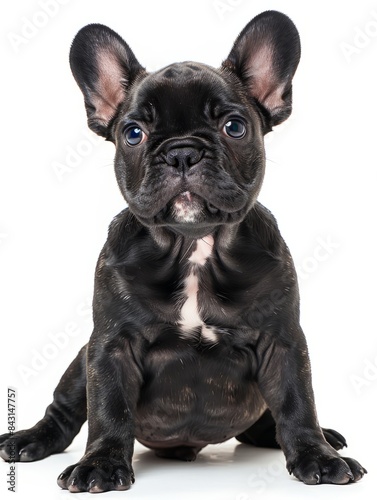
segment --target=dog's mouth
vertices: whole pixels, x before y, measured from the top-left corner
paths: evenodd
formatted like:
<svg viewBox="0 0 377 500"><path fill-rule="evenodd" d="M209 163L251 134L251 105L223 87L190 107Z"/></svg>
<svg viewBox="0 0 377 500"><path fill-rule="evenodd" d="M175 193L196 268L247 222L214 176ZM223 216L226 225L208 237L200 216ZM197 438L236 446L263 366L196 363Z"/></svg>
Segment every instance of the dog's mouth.
<svg viewBox="0 0 377 500"><path fill-rule="evenodd" d="M156 198L156 193L146 192L138 199L138 203L132 203L132 199L128 200L130 208L141 222L148 226L169 226L174 227L179 231L192 231L196 228L208 228L220 224L234 223L242 219L248 208L248 190L242 190L235 185L229 187L226 191L219 194L215 185L212 191L202 186L194 185L190 187L186 185L182 186L170 186L169 192L159 192ZM150 199L154 199L154 203L151 203Z"/></svg>
<svg viewBox="0 0 377 500"><path fill-rule="evenodd" d="M226 200L219 198L218 203L214 194L209 192L207 196L203 194L198 194L199 189L194 191L185 186L183 190L170 194L170 199L164 202L161 196L154 205L150 204L142 210L137 210L138 207L131 207L140 220L147 226L169 226L174 227L179 231L194 231L194 228L208 228L220 224L224 224L237 222L242 219L246 212L248 207L246 193L241 193L236 200ZM148 215L148 208L150 211Z"/></svg>

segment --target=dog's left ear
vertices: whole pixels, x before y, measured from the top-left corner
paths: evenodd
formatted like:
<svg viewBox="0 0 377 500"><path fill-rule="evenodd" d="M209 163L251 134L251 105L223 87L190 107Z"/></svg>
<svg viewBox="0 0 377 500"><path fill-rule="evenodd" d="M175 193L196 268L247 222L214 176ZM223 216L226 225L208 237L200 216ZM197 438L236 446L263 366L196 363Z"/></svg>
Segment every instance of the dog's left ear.
<svg viewBox="0 0 377 500"><path fill-rule="evenodd" d="M298 31L292 21L282 13L274 11L266 11L257 16L245 27L236 40L228 57L223 63L223 68L230 70L236 74L253 98L259 103L267 120L267 132L273 126L282 122L290 115L292 104L292 80L300 58L300 43Z"/></svg>
<svg viewBox="0 0 377 500"><path fill-rule="evenodd" d="M90 24L79 31L72 44L70 54L70 63L72 72L84 96L88 120L88 126L96 133L112 140L109 126L124 100L131 84L140 73L145 72L144 68L140 65L130 48L120 36L108 27L98 24Z"/></svg>

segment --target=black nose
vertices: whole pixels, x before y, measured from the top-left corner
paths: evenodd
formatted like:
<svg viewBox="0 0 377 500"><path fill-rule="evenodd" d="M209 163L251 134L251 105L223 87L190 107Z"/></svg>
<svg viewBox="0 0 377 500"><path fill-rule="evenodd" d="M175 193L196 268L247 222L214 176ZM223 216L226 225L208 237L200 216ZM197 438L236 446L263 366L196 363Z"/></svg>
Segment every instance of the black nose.
<svg viewBox="0 0 377 500"><path fill-rule="evenodd" d="M191 147L176 147L169 150L166 154L166 162L169 166L173 166L181 170L186 170L199 162L203 156L203 152L195 148Z"/></svg>

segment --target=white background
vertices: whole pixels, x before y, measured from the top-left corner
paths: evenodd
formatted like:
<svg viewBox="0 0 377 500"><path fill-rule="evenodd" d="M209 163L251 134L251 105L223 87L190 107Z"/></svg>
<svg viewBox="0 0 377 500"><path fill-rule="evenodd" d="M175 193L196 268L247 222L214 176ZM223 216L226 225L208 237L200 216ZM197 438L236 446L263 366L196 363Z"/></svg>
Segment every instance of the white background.
<svg viewBox="0 0 377 500"><path fill-rule="evenodd" d="M0 265L1 349L0 432L7 431L7 386L18 388L18 429L29 427L40 418L64 369L89 337L91 329L90 307L95 262L106 237L108 223L125 205L116 184L112 166L114 148L87 130L82 96L70 72L68 60L69 45L78 29L92 21L109 25L127 40L140 62L151 71L175 61L192 59L218 66L227 55L237 34L252 17L266 9L278 9L290 16L297 25L302 39L302 59L294 81L294 111L290 119L267 137L267 173L260 199L274 213L299 270L302 306L302 323L310 348L318 412L322 426L334 427L346 435L349 447L346 453L360 461L370 472L361 483L349 486L305 486L287 475L281 452L257 450L231 442L207 448L195 463L179 463L157 459L140 445L135 456L136 483L128 493L108 493L105 498L207 499L246 500L258 498L333 498L337 496L371 499L377 462L373 454L375 442L375 399L377 390L376 291L376 173L377 3L366 0L321 2L226 0L171 1L85 0L50 2L49 14L43 14L42 1L22 0L1 6L1 96ZM85 446L86 428L66 453L36 463L17 465L18 498L69 498L70 493L59 490L55 480L60 471L80 458ZM10 465L0 462L0 495L7 492L6 476ZM57 165L66 169L57 176Z"/></svg>

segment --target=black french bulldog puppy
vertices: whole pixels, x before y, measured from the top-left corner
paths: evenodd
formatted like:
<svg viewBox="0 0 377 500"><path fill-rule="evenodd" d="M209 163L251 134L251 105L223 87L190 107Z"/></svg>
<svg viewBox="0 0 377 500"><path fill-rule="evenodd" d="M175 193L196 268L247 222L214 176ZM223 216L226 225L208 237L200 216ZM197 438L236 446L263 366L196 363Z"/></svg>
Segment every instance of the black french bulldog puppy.
<svg viewBox="0 0 377 500"><path fill-rule="evenodd" d="M1 437L1 457L8 461L13 450L17 461L34 461L65 450L88 417L89 431L86 452L80 462L67 468L57 479L63 489L94 492L128 489L134 481L132 458L135 438L160 456L192 461L204 446L233 438L257 446L281 447L286 457L288 471L307 484L328 483L342 484L360 480L366 471L356 460L339 456L337 451L347 444L339 433L319 426L316 415L307 345L299 323L299 298L297 280L292 260L272 214L257 201L265 169L264 135L291 114L292 80L301 55L298 31L288 17L270 10L257 16L244 28L220 69L193 62L176 63L154 73L147 73L122 38L104 25L88 25L78 33L71 48L70 61L75 79L84 95L89 127L116 145L115 169L119 187L129 206L114 219L97 265L93 306L94 332L61 379L44 417L33 428Z"/></svg>

